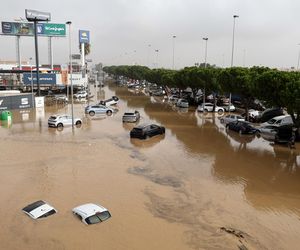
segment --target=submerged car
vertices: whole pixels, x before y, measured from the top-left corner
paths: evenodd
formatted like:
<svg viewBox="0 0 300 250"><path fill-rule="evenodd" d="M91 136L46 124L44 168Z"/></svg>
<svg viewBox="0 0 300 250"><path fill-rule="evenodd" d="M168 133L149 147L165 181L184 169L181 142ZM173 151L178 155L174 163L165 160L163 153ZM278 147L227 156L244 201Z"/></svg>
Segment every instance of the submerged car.
<svg viewBox="0 0 300 250"><path fill-rule="evenodd" d="M213 112L213 111L218 113L220 114L225 112L224 108L220 107L215 105L211 103L205 103L205 105L202 104L197 107L197 111L200 112ZM215 106L215 110L214 107L214 105Z"/></svg>
<svg viewBox="0 0 300 250"><path fill-rule="evenodd" d="M110 212L105 208L103 206L91 203L86 204L82 205L76 207L72 210L74 214L78 216L82 221L84 223L88 225L90 224L94 224L105 221L106 220L110 218L111 216Z"/></svg>
<svg viewBox="0 0 300 250"><path fill-rule="evenodd" d="M49 117L48 122L48 126L51 127L61 128L63 127L72 125L72 117L73 116L64 114L65 115L53 115ZM77 127L81 126L82 122L83 121L79 118L74 118L74 125L78 126Z"/></svg>
<svg viewBox="0 0 300 250"><path fill-rule="evenodd" d="M88 96L88 95L87 91L80 91L75 94L74 95L75 98L87 98Z"/></svg>
<svg viewBox="0 0 300 250"><path fill-rule="evenodd" d="M153 136L161 134L165 134L165 127L154 124L150 124L152 125L141 125L133 128L130 132L130 137L133 138L146 139Z"/></svg>
<svg viewBox="0 0 300 250"><path fill-rule="evenodd" d="M125 112L122 118L122 121L125 122L133 122L133 123L138 121L140 118L140 113L137 111L133 111L135 112Z"/></svg>
<svg viewBox="0 0 300 250"><path fill-rule="evenodd" d="M90 116L94 116L96 114L107 114L108 116L112 115L113 111L114 110L110 108L103 105L99 105L101 104L97 105L90 105L86 107L85 108L85 114L89 114Z"/></svg>
<svg viewBox="0 0 300 250"><path fill-rule="evenodd" d="M241 134L256 134L254 133L259 132L258 129L254 128L249 122L245 121L234 121L236 122L231 122L226 125L226 128L240 133Z"/></svg>
<svg viewBox="0 0 300 250"><path fill-rule="evenodd" d="M34 219L38 219L46 217L51 215L57 213L57 210L53 207L42 200L40 200L28 205L22 209L22 211Z"/></svg>
<svg viewBox="0 0 300 250"><path fill-rule="evenodd" d="M223 117L220 119L221 123L227 124L231 122L238 121L245 121L245 120L242 116L233 114L229 115L225 115L227 116Z"/></svg>
<svg viewBox="0 0 300 250"><path fill-rule="evenodd" d="M176 104L177 107L184 108L188 108L189 106L189 104L187 100L183 99L178 99L177 103Z"/></svg>
<svg viewBox="0 0 300 250"><path fill-rule="evenodd" d="M106 106L109 106L118 104L119 100L120 99L116 96L112 96L112 98L105 100L100 101L99 104Z"/></svg>

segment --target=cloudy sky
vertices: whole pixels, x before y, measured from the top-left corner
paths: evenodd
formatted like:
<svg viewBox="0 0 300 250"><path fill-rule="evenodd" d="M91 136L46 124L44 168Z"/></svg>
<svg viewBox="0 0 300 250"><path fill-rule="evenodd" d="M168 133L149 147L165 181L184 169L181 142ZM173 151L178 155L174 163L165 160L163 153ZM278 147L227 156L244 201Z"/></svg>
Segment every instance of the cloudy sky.
<svg viewBox="0 0 300 250"><path fill-rule="evenodd" d="M134 0L87 0L83 1L59 0L46 1L30 0L23 1L11 0L2 4L0 12L1 21L11 21L25 17L25 9L32 9L50 12L54 23L62 23L72 20L72 30L73 52L78 54L78 29L90 30L92 50L90 57L94 62L102 62L106 65L135 64L172 68L173 54L173 41L175 46L175 68L180 68L193 65L197 62L204 62L205 48L205 42L202 38L208 36L207 62L225 67L230 66L231 56L233 21L233 15L240 15L236 20L234 66L251 66L255 65L284 68L297 66L298 57L300 46L300 0L294 0ZM0 36L0 60L16 60L15 37ZM64 64L68 59L68 38L54 38L54 63ZM34 40L30 37L21 37L21 48L22 60L27 60L30 56L34 57ZM39 38L40 52L40 63L47 63L47 38ZM177 36L173 39L173 35Z"/></svg>

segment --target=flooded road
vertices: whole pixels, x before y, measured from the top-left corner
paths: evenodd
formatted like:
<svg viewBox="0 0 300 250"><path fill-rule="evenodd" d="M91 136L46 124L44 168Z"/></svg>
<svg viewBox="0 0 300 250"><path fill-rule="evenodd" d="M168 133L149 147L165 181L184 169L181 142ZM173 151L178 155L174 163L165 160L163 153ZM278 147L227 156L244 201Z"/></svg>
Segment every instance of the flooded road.
<svg viewBox="0 0 300 250"><path fill-rule="evenodd" d="M3 123L0 129L1 143L0 181L2 226L0 230L0 249L173 249L298 249L300 228L300 144L293 150L283 147L271 145L262 138L243 136L226 130L217 117L198 114L193 110L179 110L157 98L150 97L138 92L130 92L127 88L110 85L102 89L99 98L108 98L116 94L120 99L116 113L112 116L85 117L84 112L85 103L76 103L74 113L84 121L83 127L75 129L73 134L71 128L65 128L61 131L47 127L47 119L53 113L71 113L71 107L56 106L36 111L14 111L12 125ZM143 141L129 138L129 132L134 124L122 124L123 112L137 110L142 114L140 124L149 122L161 124L166 127L166 134ZM86 226L72 214L71 209L81 204L89 202L98 203L109 209L112 215L111 219L101 224ZM25 205L40 199L46 200L58 210L57 214L41 220L34 221L20 211Z"/></svg>

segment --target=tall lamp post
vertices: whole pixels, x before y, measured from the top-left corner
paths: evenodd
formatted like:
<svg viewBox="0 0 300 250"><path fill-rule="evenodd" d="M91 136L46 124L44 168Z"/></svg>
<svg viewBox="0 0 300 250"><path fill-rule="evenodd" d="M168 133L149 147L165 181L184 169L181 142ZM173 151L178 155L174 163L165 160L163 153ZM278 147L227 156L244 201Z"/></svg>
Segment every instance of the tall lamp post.
<svg viewBox="0 0 300 250"><path fill-rule="evenodd" d="M69 55L70 73L71 89L71 104L72 120L72 129L74 129L74 116L73 99L73 87L72 70L72 55L71 38L71 26L72 22L71 21L67 21L66 23L69 27Z"/></svg>
<svg viewBox="0 0 300 250"><path fill-rule="evenodd" d="M175 61L174 63L175 57L175 41L176 35L174 35L172 36L173 40L172 38L173 44L173 54L172 67L173 71L175 68Z"/></svg>
<svg viewBox="0 0 300 250"><path fill-rule="evenodd" d="M235 30L235 19L240 17L237 15L233 15L233 29L232 44L232 50L231 63L231 67L233 67L234 50L234 44Z"/></svg>
<svg viewBox="0 0 300 250"><path fill-rule="evenodd" d="M234 49L234 44L235 28L235 19L240 17L237 15L233 15L233 29L232 44L232 50L231 63L231 67L233 67ZM228 112L230 112L231 100L231 92L229 96L229 101Z"/></svg>
<svg viewBox="0 0 300 250"><path fill-rule="evenodd" d="M156 55L156 68L158 68L158 56L159 50L157 49L155 49Z"/></svg>
<svg viewBox="0 0 300 250"><path fill-rule="evenodd" d="M296 70L298 71L299 67L300 57L300 46L299 48L298 57ZM298 47L300 44L299 42Z"/></svg>
<svg viewBox="0 0 300 250"><path fill-rule="evenodd" d="M32 57L29 58L29 59L31 71L31 85L32 99L32 108L34 108L34 102L33 87L33 81L32 66Z"/></svg>
<svg viewBox="0 0 300 250"><path fill-rule="evenodd" d="M208 38L206 37L202 39L205 41L205 63L204 67L206 68L207 60L207 46Z"/></svg>

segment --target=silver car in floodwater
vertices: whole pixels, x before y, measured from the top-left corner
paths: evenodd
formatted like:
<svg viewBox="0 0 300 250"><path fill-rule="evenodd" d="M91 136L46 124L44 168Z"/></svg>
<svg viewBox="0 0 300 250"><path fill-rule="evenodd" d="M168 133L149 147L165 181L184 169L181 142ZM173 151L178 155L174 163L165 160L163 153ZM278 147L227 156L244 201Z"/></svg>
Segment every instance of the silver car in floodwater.
<svg viewBox="0 0 300 250"><path fill-rule="evenodd" d="M133 123L139 121L140 117L140 113L137 111L133 111L135 112L125 112L122 118L122 121L125 122L131 122Z"/></svg>

